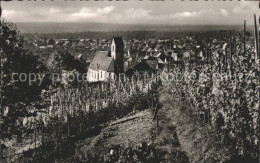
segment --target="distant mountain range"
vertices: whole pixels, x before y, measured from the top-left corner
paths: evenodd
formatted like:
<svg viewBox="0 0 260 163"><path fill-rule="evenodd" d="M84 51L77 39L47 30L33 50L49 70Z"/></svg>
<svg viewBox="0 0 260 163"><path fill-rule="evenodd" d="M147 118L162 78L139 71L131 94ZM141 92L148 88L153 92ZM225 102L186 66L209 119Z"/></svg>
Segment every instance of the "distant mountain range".
<svg viewBox="0 0 260 163"><path fill-rule="evenodd" d="M45 23L37 22L17 22L14 24L16 24L19 30L23 33L61 33L74 32L95 31L125 31L146 30L152 30L173 31L202 31L223 30L243 30L243 25L140 25L118 24L96 23L83 23L78 22L74 23L63 23L47 22L49 23L43 22ZM254 28L251 24L250 26L246 27L251 30Z"/></svg>

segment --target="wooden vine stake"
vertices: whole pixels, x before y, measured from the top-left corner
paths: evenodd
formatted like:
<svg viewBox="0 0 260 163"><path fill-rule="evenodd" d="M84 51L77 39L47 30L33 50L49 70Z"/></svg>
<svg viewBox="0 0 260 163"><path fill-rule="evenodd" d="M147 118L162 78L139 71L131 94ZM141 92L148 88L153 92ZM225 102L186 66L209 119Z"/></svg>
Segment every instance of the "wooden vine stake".
<svg viewBox="0 0 260 163"><path fill-rule="evenodd" d="M244 50L244 56L246 53L246 20L244 20L244 30L243 34L244 34L243 40Z"/></svg>
<svg viewBox="0 0 260 163"><path fill-rule="evenodd" d="M257 27L256 19L256 15L254 13L254 25L255 39L255 59L258 59L259 49L259 41L258 38L259 40L259 35Z"/></svg>

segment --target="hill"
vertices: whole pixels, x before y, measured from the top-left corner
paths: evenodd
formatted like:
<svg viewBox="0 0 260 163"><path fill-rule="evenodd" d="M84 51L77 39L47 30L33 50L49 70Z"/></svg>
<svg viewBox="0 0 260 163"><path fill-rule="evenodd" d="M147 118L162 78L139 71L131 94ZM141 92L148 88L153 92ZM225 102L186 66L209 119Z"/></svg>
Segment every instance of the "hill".
<svg viewBox="0 0 260 163"><path fill-rule="evenodd" d="M167 31L201 31L222 30L242 30L244 26L240 25L145 25L123 24L119 24L97 23L87 23L83 22L71 23L61 23L49 22L45 23L35 22L16 22L17 26L23 34L24 33L59 33L72 32L97 31L132 31L136 30ZM249 26L247 27L253 29L253 26Z"/></svg>

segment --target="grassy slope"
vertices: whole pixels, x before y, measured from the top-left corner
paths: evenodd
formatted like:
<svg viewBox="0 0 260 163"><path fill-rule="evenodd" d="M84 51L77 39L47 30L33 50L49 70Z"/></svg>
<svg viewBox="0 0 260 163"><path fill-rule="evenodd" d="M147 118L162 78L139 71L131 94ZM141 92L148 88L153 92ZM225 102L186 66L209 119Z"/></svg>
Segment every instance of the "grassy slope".
<svg viewBox="0 0 260 163"><path fill-rule="evenodd" d="M171 124L170 125L168 119L166 118L166 114L162 112L158 113L159 126L157 129L157 122L152 120L153 115L150 110L145 110L135 114L129 115L117 120L112 122L108 125L102 129L101 133L97 135L90 138L87 138L76 143L75 153L68 159L68 161L72 159L72 157L76 157L83 153L86 155L90 154L91 156L97 155L101 156L104 155L108 155L110 149L112 145L119 145L124 148L131 147L135 147L144 142L153 144L158 151L160 158L162 158L163 162L189 162L186 154L182 150L175 131L175 127Z"/></svg>
<svg viewBox="0 0 260 163"><path fill-rule="evenodd" d="M129 115L115 121L113 121L103 128L100 134L77 142L74 156L79 156L82 152L85 155L89 154L93 156L97 155L101 156L102 155L108 154L111 147L111 145L115 145L120 144L120 146L125 147L134 146L139 144L143 142L151 143L151 134L150 134L153 129L153 124L152 117L150 111L146 110L132 115Z"/></svg>

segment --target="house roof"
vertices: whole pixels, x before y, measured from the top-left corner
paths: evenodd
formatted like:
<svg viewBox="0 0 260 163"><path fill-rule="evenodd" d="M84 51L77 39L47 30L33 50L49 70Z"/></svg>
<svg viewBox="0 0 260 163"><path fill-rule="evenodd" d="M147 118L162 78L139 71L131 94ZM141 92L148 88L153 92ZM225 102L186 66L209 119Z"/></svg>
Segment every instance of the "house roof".
<svg viewBox="0 0 260 163"><path fill-rule="evenodd" d="M163 64L164 62L161 60L163 59L157 58L159 64Z"/></svg>
<svg viewBox="0 0 260 163"><path fill-rule="evenodd" d="M106 70L108 72L114 72L118 70L116 66L115 67L115 62L113 58L110 63L110 64ZM112 57L111 56L111 58L112 58Z"/></svg>
<svg viewBox="0 0 260 163"><path fill-rule="evenodd" d="M174 57L178 57L178 53L173 52L171 56Z"/></svg>
<svg viewBox="0 0 260 163"><path fill-rule="evenodd" d="M158 64L158 60L156 58L150 57L150 59L146 60L144 60L144 63L148 64L146 65L149 66L149 68L156 69L157 69Z"/></svg>
<svg viewBox="0 0 260 163"><path fill-rule="evenodd" d="M158 57L157 58L161 56L162 53L158 53L154 55L156 56L154 57Z"/></svg>
<svg viewBox="0 0 260 163"><path fill-rule="evenodd" d="M132 62L134 60L132 58L128 58L127 61L128 62Z"/></svg>
<svg viewBox="0 0 260 163"><path fill-rule="evenodd" d="M76 45L79 46L85 46L84 42L82 41L81 41Z"/></svg>
<svg viewBox="0 0 260 163"><path fill-rule="evenodd" d="M82 54L79 54L77 58L81 58Z"/></svg>
<svg viewBox="0 0 260 163"><path fill-rule="evenodd" d="M184 52L183 54L184 58L186 58L190 57L190 53L188 52Z"/></svg>
<svg viewBox="0 0 260 163"><path fill-rule="evenodd" d="M150 48L146 50L148 51L146 52L149 52L154 51L152 50L154 49Z"/></svg>
<svg viewBox="0 0 260 163"><path fill-rule="evenodd" d="M149 59L149 57L151 56L148 55L144 56L143 60L144 59Z"/></svg>
<svg viewBox="0 0 260 163"><path fill-rule="evenodd" d="M96 70L110 71L108 72L114 71L114 64L113 57L109 56L110 51L99 51L97 52L96 53L96 54L89 67L89 69L95 70L98 71Z"/></svg>

